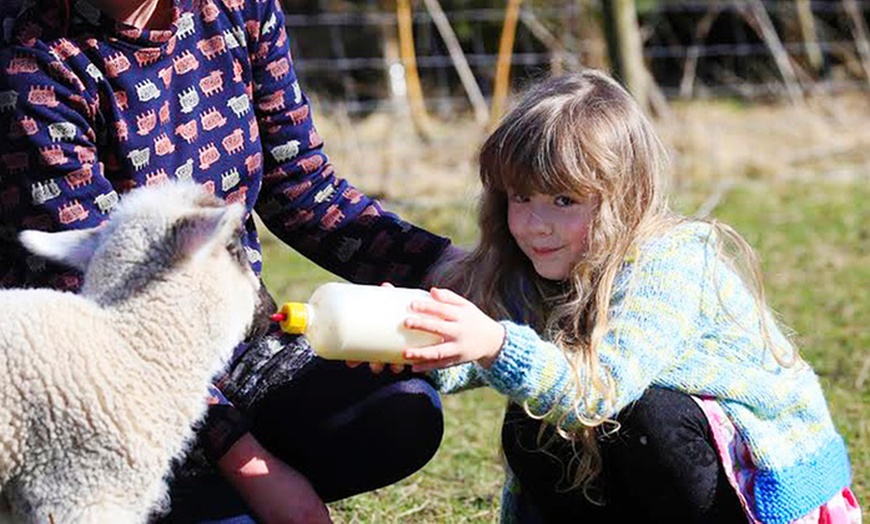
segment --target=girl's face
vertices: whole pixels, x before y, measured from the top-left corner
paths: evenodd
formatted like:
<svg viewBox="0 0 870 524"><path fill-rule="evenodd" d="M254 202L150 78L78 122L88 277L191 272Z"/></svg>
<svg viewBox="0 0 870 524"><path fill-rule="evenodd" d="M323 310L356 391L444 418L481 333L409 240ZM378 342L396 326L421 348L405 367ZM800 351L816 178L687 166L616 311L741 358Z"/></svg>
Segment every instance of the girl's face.
<svg viewBox="0 0 870 524"><path fill-rule="evenodd" d="M597 199L579 197L575 195L534 193L530 195L508 192L508 222L509 230L524 254L529 258L538 274L545 279L554 280L563 280L569 277L571 270L585 257L588 247L588 235L597 205Z"/></svg>

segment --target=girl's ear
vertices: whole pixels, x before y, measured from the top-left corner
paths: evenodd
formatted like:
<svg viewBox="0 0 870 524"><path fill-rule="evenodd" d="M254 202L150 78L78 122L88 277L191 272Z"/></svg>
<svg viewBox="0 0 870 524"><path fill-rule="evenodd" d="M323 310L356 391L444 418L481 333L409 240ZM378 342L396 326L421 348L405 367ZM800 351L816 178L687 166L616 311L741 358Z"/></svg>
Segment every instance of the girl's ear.
<svg viewBox="0 0 870 524"><path fill-rule="evenodd" d="M236 204L224 207L202 208L193 215L183 218L177 225L174 232L176 237L174 244L181 255L188 257L207 256L215 245L226 242L239 231L245 211L244 205Z"/></svg>
<svg viewBox="0 0 870 524"><path fill-rule="evenodd" d="M48 232L33 230L24 230L19 235L20 243L31 252L48 259L84 271L87 267L93 254L99 244L100 237L99 232L102 226L97 226L89 229L71 230L56 232Z"/></svg>

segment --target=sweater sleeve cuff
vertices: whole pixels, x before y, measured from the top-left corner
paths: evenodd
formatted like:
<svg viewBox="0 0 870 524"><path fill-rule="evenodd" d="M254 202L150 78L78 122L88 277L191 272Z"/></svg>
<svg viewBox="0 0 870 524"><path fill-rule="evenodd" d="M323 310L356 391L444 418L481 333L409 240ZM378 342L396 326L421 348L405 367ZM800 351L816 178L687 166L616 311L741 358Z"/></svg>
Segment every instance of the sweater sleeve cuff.
<svg viewBox="0 0 870 524"><path fill-rule="evenodd" d="M199 431L198 441L208 459L214 463L222 457L245 433L249 432L251 425L247 417L237 408L227 401L224 396L215 388L213 388L207 415Z"/></svg>
<svg viewBox="0 0 870 524"><path fill-rule="evenodd" d="M505 329L505 339L501 350L489 368L483 370L484 377L491 387L503 394L515 399L523 398L522 389L526 384L535 364L534 353L540 339L531 328L508 321L502 321L501 323Z"/></svg>

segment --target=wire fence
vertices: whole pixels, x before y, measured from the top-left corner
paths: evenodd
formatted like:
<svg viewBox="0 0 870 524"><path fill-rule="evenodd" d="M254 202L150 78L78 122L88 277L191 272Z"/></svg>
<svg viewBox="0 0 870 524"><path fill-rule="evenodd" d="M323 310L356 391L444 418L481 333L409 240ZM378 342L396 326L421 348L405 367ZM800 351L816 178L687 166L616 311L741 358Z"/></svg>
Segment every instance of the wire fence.
<svg viewBox="0 0 870 524"><path fill-rule="evenodd" d="M867 43L867 24L870 0L805 1L811 18L797 17L799 0L670 1L640 2L638 14L645 63L660 92L668 99L708 97L775 98L787 96L789 87L776 53L784 53L798 89L804 93L829 93L870 90L870 47ZM302 12L287 0L287 21L299 74L308 91L317 94L323 111L339 108L352 115L391 108L403 101L395 96L395 78L403 72L394 44L398 15L376 0L341 4L341 12L324 0ZM523 3L510 65L514 88L552 71L586 66L608 68L608 58L598 1L558 0ZM414 52L428 110L449 116L471 109L455 65L431 12L413 2ZM440 3L462 49L462 53L484 97L491 99L498 54L498 45L505 9L492 7L458 8L444 0ZM774 32L766 34L750 13L761 4Z"/></svg>

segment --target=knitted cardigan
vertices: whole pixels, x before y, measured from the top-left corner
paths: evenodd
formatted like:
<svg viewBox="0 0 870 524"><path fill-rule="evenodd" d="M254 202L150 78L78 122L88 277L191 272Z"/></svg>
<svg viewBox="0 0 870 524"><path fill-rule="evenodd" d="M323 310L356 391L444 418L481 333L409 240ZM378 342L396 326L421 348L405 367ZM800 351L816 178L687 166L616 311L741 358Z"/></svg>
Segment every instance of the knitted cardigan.
<svg viewBox="0 0 870 524"><path fill-rule="evenodd" d="M471 363L430 373L441 391L447 393L487 384L517 403L527 402L530 409L552 423L567 413L567 427L580 425L577 415L611 417L637 399L651 384L717 400L747 443L758 471L752 513L762 522L780 523L792 521L823 504L852 481L846 446L834 427L817 377L808 364L798 358L792 367L779 365L763 341L754 298L739 276L718 257L715 233L708 224L692 223L679 226L661 237L646 242L618 273L610 306L610 327L597 353L603 378L607 373L615 385L615 401L610 406L590 387L577 393L568 363L562 351L526 326L503 320L507 335L501 352L488 370ZM763 317L776 348L794 355L794 350L766 311ZM510 494L515 486L507 485L503 514L510 521Z"/></svg>

